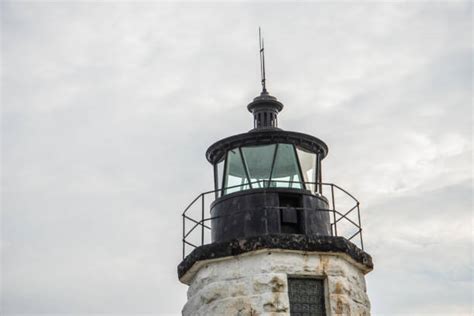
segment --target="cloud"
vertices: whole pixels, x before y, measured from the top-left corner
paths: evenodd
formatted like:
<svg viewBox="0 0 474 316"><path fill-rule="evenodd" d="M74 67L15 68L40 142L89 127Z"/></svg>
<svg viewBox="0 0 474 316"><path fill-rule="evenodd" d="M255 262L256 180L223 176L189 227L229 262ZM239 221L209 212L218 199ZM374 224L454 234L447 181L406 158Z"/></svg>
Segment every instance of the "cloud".
<svg viewBox="0 0 474 316"><path fill-rule="evenodd" d="M178 282L175 268L181 258L181 211L195 195L212 187L212 169L203 156L208 145L221 138L251 129L252 119L245 106L260 91L256 31L261 24L265 36L269 91L286 105L279 122L283 129L303 131L327 141L331 151L323 164L325 181L338 183L361 200L367 250L375 259L375 270L366 277L374 315L440 313L453 316L470 313L472 282L471 232L472 182L472 6L471 2L439 3L259 3L115 3L2 2L2 304L3 315L51 313L78 314L179 314L186 299L186 287Z"/></svg>

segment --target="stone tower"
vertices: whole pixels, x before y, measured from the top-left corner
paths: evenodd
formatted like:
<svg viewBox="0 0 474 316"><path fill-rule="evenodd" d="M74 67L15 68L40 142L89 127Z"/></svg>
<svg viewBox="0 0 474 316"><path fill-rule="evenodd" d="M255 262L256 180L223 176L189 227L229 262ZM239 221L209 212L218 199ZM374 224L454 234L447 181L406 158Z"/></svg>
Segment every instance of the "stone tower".
<svg viewBox="0 0 474 316"><path fill-rule="evenodd" d="M248 132L225 138L208 147L206 158L214 167L214 190L200 194L183 212L183 260L178 267L179 280L189 286L187 302L181 311L185 315L370 315L370 305L366 290L365 275L373 269L372 259L363 249L359 202L340 186L322 182L322 161L327 155L329 149L323 141L310 135L278 129L278 115L284 105L266 91L264 74L262 76L263 91L246 107L253 115L254 128ZM210 196L213 203L207 202Z"/></svg>

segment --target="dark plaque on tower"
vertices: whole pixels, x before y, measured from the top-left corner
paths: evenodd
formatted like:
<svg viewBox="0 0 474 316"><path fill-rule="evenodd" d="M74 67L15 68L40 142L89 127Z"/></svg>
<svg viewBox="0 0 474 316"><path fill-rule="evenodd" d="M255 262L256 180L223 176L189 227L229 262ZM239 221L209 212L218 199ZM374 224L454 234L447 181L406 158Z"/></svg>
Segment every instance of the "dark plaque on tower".
<svg viewBox="0 0 474 316"><path fill-rule="evenodd" d="M290 306L290 314L293 316L326 316L324 298L324 288L322 279L302 278L288 278L288 285L289 291L288 291Z"/></svg>

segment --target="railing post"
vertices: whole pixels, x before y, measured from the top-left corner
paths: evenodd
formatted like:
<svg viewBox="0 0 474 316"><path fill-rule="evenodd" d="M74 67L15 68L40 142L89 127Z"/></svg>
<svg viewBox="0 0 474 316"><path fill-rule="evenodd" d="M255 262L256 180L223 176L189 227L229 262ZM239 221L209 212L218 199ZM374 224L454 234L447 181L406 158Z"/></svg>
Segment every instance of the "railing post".
<svg viewBox="0 0 474 316"><path fill-rule="evenodd" d="M358 220L359 228L359 233L361 245L362 250L364 250L363 239L362 232L361 221L360 212L359 203L357 203Z"/></svg>
<svg viewBox="0 0 474 316"><path fill-rule="evenodd" d="M183 219L182 226L183 226L182 233L182 254L184 260L185 254L185 241L184 243L185 239L185 217L183 213L182 218Z"/></svg>
<svg viewBox="0 0 474 316"><path fill-rule="evenodd" d="M219 198L218 197L218 190L219 186L218 181L218 171L217 164L214 164L214 177L215 193L214 191L215 195L215 199Z"/></svg>
<svg viewBox="0 0 474 316"><path fill-rule="evenodd" d="M333 216L334 226L335 236L337 236L337 230L336 213L335 203L334 190L334 186L335 185L331 184L331 194L332 202Z"/></svg>
<svg viewBox="0 0 474 316"><path fill-rule="evenodd" d="M204 245L204 227L205 205L205 201L204 194L202 194L202 200L201 207L202 205L201 220L201 246Z"/></svg>
<svg viewBox="0 0 474 316"><path fill-rule="evenodd" d="M320 155L318 155L318 163L319 179L316 181L319 181L320 190L320 194L323 194L322 189L323 191L322 178L322 167L321 160L322 160Z"/></svg>

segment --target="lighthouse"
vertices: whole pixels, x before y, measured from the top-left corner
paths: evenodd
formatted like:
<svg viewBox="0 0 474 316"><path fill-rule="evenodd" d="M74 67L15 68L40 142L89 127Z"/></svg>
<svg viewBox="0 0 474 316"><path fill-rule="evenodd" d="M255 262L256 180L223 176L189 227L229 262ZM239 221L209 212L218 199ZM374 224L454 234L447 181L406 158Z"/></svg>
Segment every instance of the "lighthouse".
<svg viewBox="0 0 474 316"><path fill-rule="evenodd" d="M277 118L284 107L283 103L269 93L266 86L263 40L259 40L263 91L246 106L252 117L253 127L250 131L221 139L207 148L206 157L214 171L214 188L198 195L183 212L183 260L178 266L178 280L188 286L187 301L182 310L182 315L370 315L370 304L366 288L365 275L373 269L372 257L364 251L359 201L340 185L323 181L322 163L328 154L328 146L321 140L311 135L280 129Z"/></svg>

